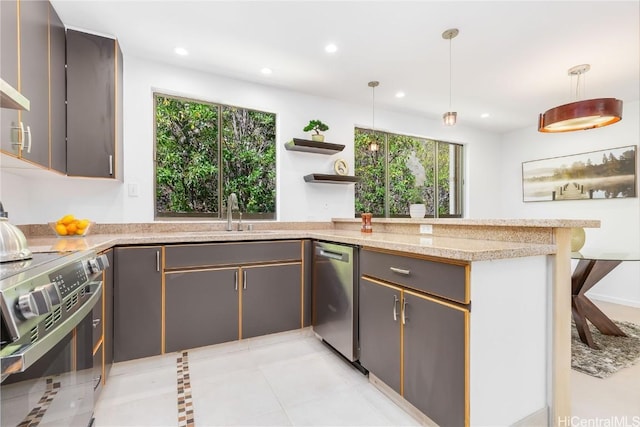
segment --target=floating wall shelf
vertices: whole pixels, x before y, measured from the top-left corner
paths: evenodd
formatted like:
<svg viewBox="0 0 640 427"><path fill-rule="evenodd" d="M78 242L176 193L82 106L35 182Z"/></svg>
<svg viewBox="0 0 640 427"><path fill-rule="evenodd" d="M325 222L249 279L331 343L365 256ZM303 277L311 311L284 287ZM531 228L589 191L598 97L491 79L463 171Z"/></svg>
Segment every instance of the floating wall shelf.
<svg viewBox="0 0 640 427"><path fill-rule="evenodd" d="M301 139L294 138L292 141L285 143L285 149L292 151L309 152L313 153L331 155L337 153L341 151L345 148L345 145Z"/></svg>
<svg viewBox="0 0 640 427"><path fill-rule="evenodd" d="M360 181L359 177L343 175L322 174L315 173L304 176L304 181L312 183L318 183L341 184L348 184L355 183Z"/></svg>

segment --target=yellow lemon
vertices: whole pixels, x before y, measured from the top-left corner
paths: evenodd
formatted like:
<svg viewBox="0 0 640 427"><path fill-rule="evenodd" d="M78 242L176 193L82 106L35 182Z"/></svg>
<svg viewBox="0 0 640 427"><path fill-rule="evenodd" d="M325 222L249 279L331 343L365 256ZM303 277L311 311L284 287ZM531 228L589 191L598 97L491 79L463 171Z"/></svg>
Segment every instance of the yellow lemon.
<svg viewBox="0 0 640 427"><path fill-rule="evenodd" d="M72 223L75 219L74 215L68 214L67 214L60 219L60 223L64 224L65 225Z"/></svg>
<svg viewBox="0 0 640 427"><path fill-rule="evenodd" d="M80 229L84 230L89 224L90 221L87 219L82 219L77 222L77 228Z"/></svg>
<svg viewBox="0 0 640 427"><path fill-rule="evenodd" d="M68 234L66 226L63 224L57 224L55 228L57 233L60 235L66 235Z"/></svg>
<svg viewBox="0 0 640 427"><path fill-rule="evenodd" d="M77 229L77 227L75 223L69 223L71 224L67 224L66 227L67 234L69 234L71 235L76 233Z"/></svg>

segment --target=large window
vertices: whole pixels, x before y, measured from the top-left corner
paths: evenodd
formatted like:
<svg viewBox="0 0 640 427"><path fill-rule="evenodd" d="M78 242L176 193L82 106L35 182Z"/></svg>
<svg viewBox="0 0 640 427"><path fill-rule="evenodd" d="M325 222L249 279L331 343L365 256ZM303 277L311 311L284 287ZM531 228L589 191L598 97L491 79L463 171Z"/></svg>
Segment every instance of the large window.
<svg viewBox="0 0 640 427"><path fill-rule="evenodd" d="M355 175L361 177L361 182L355 185L355 212L357 217L364 212L370 212L379 217L405 217L409 215L409 205L420 201L427 206L427 217L462 217L462 145L409 136L376 131L375 135L371 130L355 128ZM368 147L372 138L377 139L380 149L376 152L369 151Z"/></svg>
<svg viewBox="0 0 640 427"><path fill-rule="evenodd" d="M276 125L275 114L230 106L209 103L159 94L155 94L155 162L156 186L155 211L156 217L220 217L224 215L227 197L232 193L236 193L240 210L246 218L275 219L276 181Z"/></svg>

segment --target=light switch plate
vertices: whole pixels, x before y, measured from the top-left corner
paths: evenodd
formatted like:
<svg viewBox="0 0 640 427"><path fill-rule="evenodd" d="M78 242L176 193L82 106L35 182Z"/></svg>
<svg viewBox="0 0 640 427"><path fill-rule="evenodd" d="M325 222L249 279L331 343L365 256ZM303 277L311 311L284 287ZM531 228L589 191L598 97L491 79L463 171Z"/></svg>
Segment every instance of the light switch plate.
<svg viewBox="0 0 640 427"><path fill-rule="evenodd" d="M129 183L128 186L128 196L131 197L138 197L139 195L139 185L136 183Z"/></svg>
<svg viewBox="0 0 640 427"><path fill-rule="evenodd" d="M433 228L431 224L421 224L420 227L420 234L432 234L432 228Z"/></svg>

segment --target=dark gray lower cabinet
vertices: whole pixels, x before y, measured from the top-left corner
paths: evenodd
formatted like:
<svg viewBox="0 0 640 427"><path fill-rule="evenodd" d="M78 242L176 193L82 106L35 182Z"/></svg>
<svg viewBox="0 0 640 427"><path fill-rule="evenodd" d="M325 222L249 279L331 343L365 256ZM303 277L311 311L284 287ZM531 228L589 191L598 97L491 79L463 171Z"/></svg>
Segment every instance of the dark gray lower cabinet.
<svg viewBox="0 0 640 427"><path fill-rule="evenodd" d="M395 287L384 285L366 279L361 277L359 287L360 362L363 366L397 392L401 394L401 327L400 312L401 290Z"/></svg>
<svg viewBox="0 0 640 427"><path fill-rule="evenodd" d="M301 263L247 267L242 267L242 338L247 338L301 328L302 322L302 296Z"/></svg>
<svg viewBox="0 0 640 427"><path fill-rule="evenodd" d="M114 263L114 252L112 248L104 253L108 259L110 267L103 271L103 285L104 311L103 315L104 329L103 345L104 347L104 363L105 369L103 382L106 382L110 372L114 356L114 272L115 268Z"/></svg>
<svg viewBox="0 0 640 427"><path fill-rule="evenodd" d="M465 308L385 283L361 277L359 284L360 300L360 361L363 366L440 426L464 426L469 424L468 393L466 381L468 370L466 363L469 313Z"/></svg>
<svg viewBox="0 0 640 427"><path fill-rule="evenodd" d="M115 269L114 304L114 361L117 362L161 354L162 312L162 269L160 262L162 251L162 246L150 247L119 247L115 249L114 261Z"/></svg>
<svg viewBox="0 0 640 427"><path fill-rule="evenodd" d="M236 340L239 336L238 326L239 310L238 298L239 292L239 273L237 268L171 272L165 273L165 296L166 300L165 315L165 353Z"/></svg>
<svg viewBox="0 0 640 427"><path fill-rule="evenodd" d="M467 419L465 381L467 371L465 362L466 348L465 333L468 311L408 292L403 292L404 316L403 386L403 397L441 426L465 426Z"/></svg>

